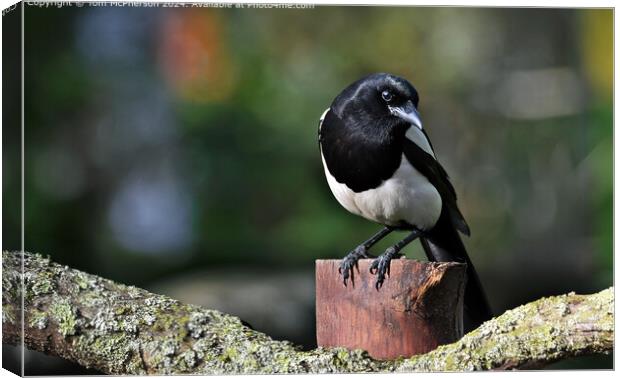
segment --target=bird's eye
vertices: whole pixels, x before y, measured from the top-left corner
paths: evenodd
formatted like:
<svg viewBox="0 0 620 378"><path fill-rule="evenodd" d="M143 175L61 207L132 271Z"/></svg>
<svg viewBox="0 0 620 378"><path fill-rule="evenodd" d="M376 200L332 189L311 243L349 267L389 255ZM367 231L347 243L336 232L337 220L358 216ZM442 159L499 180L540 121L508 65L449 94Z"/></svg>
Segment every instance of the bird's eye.
<svg viewBox="0 0 620 378"><path fill-rule="evenodd" d="M389 102L393 99L393 95L390 91L386 90L384 90L381 94L382 97L384 101Z"/></svg>

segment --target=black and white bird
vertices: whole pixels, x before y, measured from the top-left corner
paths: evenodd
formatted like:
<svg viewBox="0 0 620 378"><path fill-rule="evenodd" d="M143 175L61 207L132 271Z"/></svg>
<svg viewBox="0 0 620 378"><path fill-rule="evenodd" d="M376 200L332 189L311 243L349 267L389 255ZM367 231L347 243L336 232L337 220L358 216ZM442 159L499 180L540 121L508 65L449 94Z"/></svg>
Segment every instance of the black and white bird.
<svg viewBox="0 0 620 378"><path fill-rule="evenodd" d="M319 119L319 143L324 169L329 186L337 201L348 211L385 226L379 232L350 252L342 261L340 269L345 286L348 279L353 280L353 270L359 259L373 257L368 251L377 242L393 231L408 231L408 236L389 248L372 262L370 272L377 275L376 288L380 288L389 272L390 260L403 256L399 253L407 244L419 238L429 261L455 261L467 263L468 280L465 291L465 311L470 323L477 325L493 316L476 272L458 233L469 235L471 231L457 205L457 196L446 172L437 160L433 147L423 127L418 109L419 97L415 88L405 79L387 73L376 73L360 79L343 90Z"/></svg>

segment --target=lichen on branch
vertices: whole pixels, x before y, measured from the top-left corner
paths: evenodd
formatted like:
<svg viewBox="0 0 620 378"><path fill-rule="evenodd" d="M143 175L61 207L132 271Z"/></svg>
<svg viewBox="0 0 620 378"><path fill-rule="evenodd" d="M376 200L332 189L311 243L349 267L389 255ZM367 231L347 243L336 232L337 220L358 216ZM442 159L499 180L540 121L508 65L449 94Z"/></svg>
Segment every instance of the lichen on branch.
<svg viewBox="0 0 620 378"><path fill-rule="evenodd" d="M22 253L18 252L3 252L3 342L16 344L21 342L21 292L24 296L25 346L31 349L62 357L86 367L91 367L110 374L202 374L309 373L419 371L453 371L537 367L565 358L586 354L611 352L613 345L613 287L591 296L571 294L542 299L512 310L484 324L455 343L441 347L427 354L391 361L376 361L363 351L338 348L301 351L288 341L276 341L264 334L244 326L238 318L220 312L182 303L173 299L121 284L57 264L37 254L24 253L24 286L22 291L20 277Z"/></svg>

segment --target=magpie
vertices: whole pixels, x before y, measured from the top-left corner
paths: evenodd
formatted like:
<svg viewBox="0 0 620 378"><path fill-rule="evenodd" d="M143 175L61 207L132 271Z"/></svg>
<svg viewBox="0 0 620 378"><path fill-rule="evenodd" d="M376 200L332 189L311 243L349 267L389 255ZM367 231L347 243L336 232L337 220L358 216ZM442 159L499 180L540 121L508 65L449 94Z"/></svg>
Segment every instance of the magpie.
<svg viewBox="0 0 620 378"><path fill-rule="evenodd" d="M353 282L353 271L359 259L376 257L369 253L370 248L393 231L408 231L407 236L373 260L369 272L376 275L375 287L378 291L389 274L390 260L403 256L400 250L413 241L419 238L428 260L442 262L455 261L467 264L467 282L465 290L465 310L469 323L476 326L493 316L476 271L461 240L459 232L469 236L470 229L457 205L457 196L445 170L438 161L434 149L424 128L418 111L419 99L418 91L405 79L388 73L376 73L362 78L344 89L321 116L318 131L319 147L328 184L335 198L347 211L384 226L381 230L347 254L341 262L339 271L346 287L348 278Z"/></svg>

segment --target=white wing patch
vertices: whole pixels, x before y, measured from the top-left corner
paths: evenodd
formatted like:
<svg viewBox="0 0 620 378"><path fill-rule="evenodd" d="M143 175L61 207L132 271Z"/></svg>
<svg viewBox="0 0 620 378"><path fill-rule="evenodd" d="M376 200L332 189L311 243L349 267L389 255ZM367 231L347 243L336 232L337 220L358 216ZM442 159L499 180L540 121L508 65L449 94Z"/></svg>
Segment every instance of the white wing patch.
<svg viewBox="0 0 620 378"><path fill-rule="evenodd" d="M323 123L324 119L326 115L330 110L332 108L327 108L322 114L319 121L319 130L320 130Z"/></svg>

